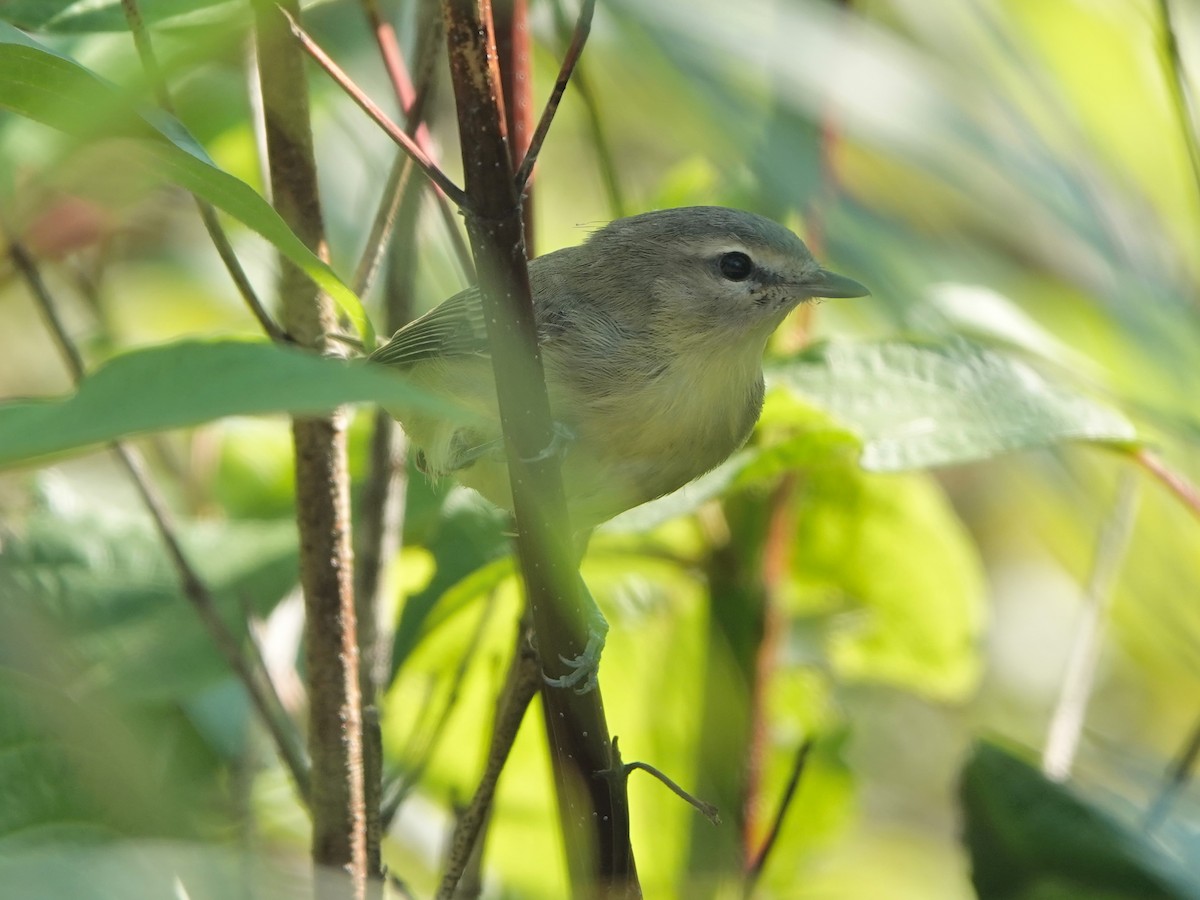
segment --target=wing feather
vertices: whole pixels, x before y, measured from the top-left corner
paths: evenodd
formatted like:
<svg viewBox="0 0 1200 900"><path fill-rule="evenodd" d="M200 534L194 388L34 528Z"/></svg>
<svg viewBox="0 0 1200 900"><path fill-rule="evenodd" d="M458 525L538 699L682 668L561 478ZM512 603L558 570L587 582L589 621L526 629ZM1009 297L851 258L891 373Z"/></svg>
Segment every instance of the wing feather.
<svg viewBox="0 0 1200 900"><path fill-rule="evenodd" d="M486 330L478 287L473 287L460 292L396 332L389 342L371 354L370 360L383 364L400 367L407 367L420 361L470 355L486 355L488 348Z"/></svg>

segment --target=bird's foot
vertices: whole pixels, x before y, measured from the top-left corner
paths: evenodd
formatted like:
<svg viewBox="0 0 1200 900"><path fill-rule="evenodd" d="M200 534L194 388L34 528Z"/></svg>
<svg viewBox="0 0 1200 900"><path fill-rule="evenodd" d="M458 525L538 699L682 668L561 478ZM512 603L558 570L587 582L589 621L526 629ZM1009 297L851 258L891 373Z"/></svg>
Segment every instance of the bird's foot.
<svg viewBox="0 0 1200 900"><path fill-rule="evenodd" d="M579 655L570 659L560 655L559 659L570 671L565 675L553 678L543 675L543 679L548 686L559 688L570 688L580 695L588 693L596 688L600 660L606 640L609 625L597 607L593 607L588 626L588 639L585 647Z"/></svg>
<svg viewBox="0 0 1200 900"><path fill-rule="evenodd" d="M554 421L551 425L552 435L549 444L534 456L527 458L522 458L522 462L529 463L540 462L553 457L564 457L569 446L577 437L576 431L565 423Z"/></svg>

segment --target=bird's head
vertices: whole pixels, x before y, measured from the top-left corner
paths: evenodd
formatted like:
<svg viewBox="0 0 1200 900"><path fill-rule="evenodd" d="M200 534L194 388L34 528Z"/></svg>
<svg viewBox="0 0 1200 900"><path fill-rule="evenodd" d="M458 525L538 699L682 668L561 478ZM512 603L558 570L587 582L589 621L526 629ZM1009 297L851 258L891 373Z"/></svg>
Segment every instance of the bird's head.
<svg viewBox="0 0 1200 900"><path fill-rule="evenodd" d="M865 296L870 292L856 281L821 268L804 243L788 229L764 217L752 213L720 207L686 207L651 212L616 221L592 236L588 248L614 258L615 277L643 282L627 295L652 302L652 314L660 328L677 329L681 337L767 337L800 302L816 297L841 298Z"/></svg>

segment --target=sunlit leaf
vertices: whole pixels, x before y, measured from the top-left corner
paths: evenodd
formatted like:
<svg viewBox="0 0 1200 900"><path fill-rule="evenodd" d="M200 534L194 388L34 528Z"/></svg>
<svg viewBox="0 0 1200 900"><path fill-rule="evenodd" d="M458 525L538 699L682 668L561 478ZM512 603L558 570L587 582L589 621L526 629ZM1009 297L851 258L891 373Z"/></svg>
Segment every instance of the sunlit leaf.
<svg viewBox="0 0 1200 900"><path fill-rule="evenodd" d="M821 617L824 652L842 679L892 684L948 700L960 699L975 687L980 668L980 634L983 623L984 580L977 552L941 491L928 476L865 473L849 462L805 470L794 497L792 578L781 589L784 599L802 627L815 616Z"/></svg>
<svg viewBox="0 0 1200 900"><path fill-rule="evenodd" d="M773 381L792 388L854 429L863 440L862 466L875 471L897 471L985 460L1007 452L1073 441L1124 443L1136 441L1137 433L1125 415L1072 388L1052 380L1021 360L963 342L943 346L896 341L875 343L828 343L813 348L800 359L772 370Z"/></svg>
<svg viewBox="0 0 1200 900"><path fill-rule="evenodd" d="M455 410L408 386L404 379L374 364L343 362L261 341L183 341L119 355L84 380L76 392L62 400L18 401L0 404L0 465L8 465L141 433L195 425L221 417L285 412L319 414L346 403L369 402L429 409L451 417Z"/></svg>
<svg viewBox="0 0 1200 900"><path fill-rule="evenodd" d="M355 324L366 346L372 346L374 335L360 301L315 254L310 251L263 198L243 182L216 166L204 150L178 121L156 110L136 111L118 89L73 60L41 44L6 23L0 21L0 107L60 130L90 138L109 137L136 138L140 154L131 150L130 165L145 165L228 213L268 240L279 252L302 269L338 303Z"/></svg>

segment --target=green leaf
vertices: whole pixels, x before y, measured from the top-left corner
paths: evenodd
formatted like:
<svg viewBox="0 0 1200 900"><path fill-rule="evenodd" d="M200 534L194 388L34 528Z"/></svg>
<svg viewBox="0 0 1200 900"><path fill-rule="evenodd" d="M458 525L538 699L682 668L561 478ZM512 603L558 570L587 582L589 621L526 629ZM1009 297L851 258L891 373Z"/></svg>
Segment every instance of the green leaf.
<svg viewBox="0 0 1200 900"><path fill-rule="evenodd" d="M61 32L128 31L128 26L121 0L6 0L0 7L0 18L19 27L32 30ZM232 5L231 0L139 0L138 8L144 22L149 25L206 10L216 6Z"/></svg>
<svg viewBox="0 0 1200 900"><path fill-rule="evenodd" d="M819 617L824 651L837 674L844 679L897 685L944 701L960 701L976 687L980 668L979 640L984 618L984 580L981 562L968 534L932 478L922 474L878 474L864 472L845 458L806 469L794 499L792 576L783 589L783 597L798 623L797 638L803 644L808 620Z"/></svg>
<svg viewBox="0 0 1200 900"><path fill-rule="evenodd" d="M200 145L177 120L156 110L136 111L120 90L73 60L41 44L6 23L0 21L0 108L74 135L92 139L104 137L134 138L129 161L131 165L144 165L229 214L260 234L334 299L354 323L366 346L374 346L374 334L360 300L291 230L268 203L248 185L219 168Z"/></svg>
<svg viewBox="0 0 1200 900"><path fill-rule="evenodd" d="M965 836L972 863L972 881L981 900L996 898L1096 898L1100 900L1151 900L1155 898L1194 898L1200 895L1200 884L1189 883L1178 864L1164 855L1140 835L1079 798L1068 786L1053 783L1031 766L992 744L980 743L964 769L959 790L965 814Z"/></svg>
<svg viewBox="0 0 1200 900"><path fill-rule="evenodd" d="M429 410L453 419L456 410L408 385L401 375L373 364L323 358L315 354L258 341L216 340L168 344L119 355L86 378L75 393L61 400L15 401L0 405L0 467L143 433L195 425L225 416L277 413L320 414L346 403L367 402Z"/></svg>
<svg viewBox="0 0 1200 900"><path fill-rule="evenodd" d="M1067 386L1052 381L1025 362L966 342L938 345L893 341L874 343L828 343L811 349L798 361L772 369L772 380L800 393L858 432L863 441L862 466L873 471L897 471L986 460L1006 452L1074 441L1129 443L1138 439L1134 427L1123 414Z"/></svg>

